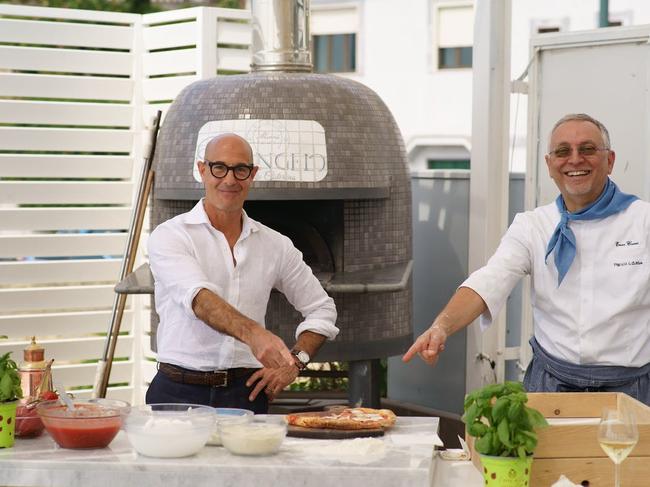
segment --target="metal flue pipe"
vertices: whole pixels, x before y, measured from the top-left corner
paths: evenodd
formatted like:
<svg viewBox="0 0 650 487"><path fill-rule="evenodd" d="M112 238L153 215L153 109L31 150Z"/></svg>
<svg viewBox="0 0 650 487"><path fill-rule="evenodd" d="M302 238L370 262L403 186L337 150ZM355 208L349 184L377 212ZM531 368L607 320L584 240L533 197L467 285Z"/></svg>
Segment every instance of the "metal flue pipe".
<svg viewBox="0 0 650 487"><path fill-rule="evenodd" d="M252 60L251 71L312 72L309 24L310 0L252 0L251 5L253 35L252 40Z"/></svg>

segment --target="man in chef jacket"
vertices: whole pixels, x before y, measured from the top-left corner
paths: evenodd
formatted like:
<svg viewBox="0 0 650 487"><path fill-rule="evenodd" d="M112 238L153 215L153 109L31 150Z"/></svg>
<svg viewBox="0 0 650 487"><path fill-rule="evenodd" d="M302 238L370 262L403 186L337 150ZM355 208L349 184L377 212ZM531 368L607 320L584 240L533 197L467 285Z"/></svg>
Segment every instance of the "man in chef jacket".
<svg viewBox="0 0 650 487"><path fill-rule="evenodd" d="M535 336L530 339L534 357L525 373L524 384L528 392L611 391L624 392L650 405L650 211L650 204L620 191L610 178L615 159L607 129L602 123L585 114L568 114L558 121L552 129L545 158L550 176L561 193L553 203L516 215L495 253L484 267L471 274L426 331L418 337L402 359L407 362L417 355L433 366L444 349L447 338L480 316L480 326L485 329L501 309L511 291L523 276L530 275Z"/></svg>

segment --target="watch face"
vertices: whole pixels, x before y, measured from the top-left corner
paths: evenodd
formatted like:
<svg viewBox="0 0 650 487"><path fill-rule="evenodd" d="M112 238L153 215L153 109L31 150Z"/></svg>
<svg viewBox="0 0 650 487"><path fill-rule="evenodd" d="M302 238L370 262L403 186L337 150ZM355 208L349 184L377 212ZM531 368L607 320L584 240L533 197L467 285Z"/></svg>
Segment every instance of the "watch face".
<svg viewBox="0 0 650 487"><path fill-rule="evenodd" d="M295 354L299 360L304 364L306 364L310 361L310 357L306 352L302 351L299 351Z"/></svg>

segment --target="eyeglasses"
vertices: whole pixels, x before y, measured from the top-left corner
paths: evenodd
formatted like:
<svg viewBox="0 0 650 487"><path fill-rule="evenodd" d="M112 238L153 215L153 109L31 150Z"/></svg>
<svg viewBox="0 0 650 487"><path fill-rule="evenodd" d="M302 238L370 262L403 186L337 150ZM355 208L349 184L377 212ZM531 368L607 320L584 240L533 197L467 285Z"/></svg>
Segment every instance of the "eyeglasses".
<svg viewBox="0 0 650 487"><path fill-rule="evenodd" d="M582 146L577 147L577 151L579 155L585 157L589 157L594 156L597 152L602 151L608 151L611 149L605 148L599 148L591 144L581 145ZM549 152L549 155L553 156L558 159L564 159L569 158L573 151L573 148L566 146L561 147Z"/></svg>
<svg viewBox="0 0 650 487"><path fill-rule="evenodd" d="M226 177L229 171L232 171L236 180L245 180L249 178L254 167L254 164L238 164L234 166L229 166L222 162L203 161L209 166L211 174L216 178L220 179Z"/></svg>

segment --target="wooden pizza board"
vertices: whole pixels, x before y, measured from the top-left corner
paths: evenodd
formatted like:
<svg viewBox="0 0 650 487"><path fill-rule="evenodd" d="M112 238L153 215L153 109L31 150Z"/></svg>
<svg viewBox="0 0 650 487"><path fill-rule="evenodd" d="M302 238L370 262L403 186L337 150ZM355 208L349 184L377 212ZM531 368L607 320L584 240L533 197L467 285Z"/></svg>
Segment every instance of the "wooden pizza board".
<svg viewBox="0 0 650 487"><path fill-rule="evenodd" d="M384 428L375 428L351 430L335 429L313 428L309 428L291 425L288 425L287 435L293 437L320 439L341 439L365 437L372 437L383 436L385 433ZM315 412L297 413L295 414L322 415L329 415L334 408L327 411Z"/></svg>
<svg viewBox="0 0 650 487"><path fill-rule="evenodd" d="M384 429L380 428L372 429L348 430L325 429L315 428L308 428L291 425L288 425L287 436L293 437L319 439L343 439L365 437L373 437L382 436L385 434Z"/></svg>

